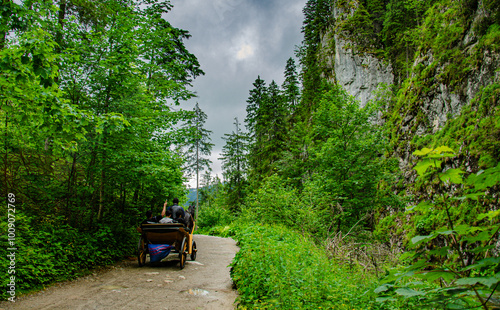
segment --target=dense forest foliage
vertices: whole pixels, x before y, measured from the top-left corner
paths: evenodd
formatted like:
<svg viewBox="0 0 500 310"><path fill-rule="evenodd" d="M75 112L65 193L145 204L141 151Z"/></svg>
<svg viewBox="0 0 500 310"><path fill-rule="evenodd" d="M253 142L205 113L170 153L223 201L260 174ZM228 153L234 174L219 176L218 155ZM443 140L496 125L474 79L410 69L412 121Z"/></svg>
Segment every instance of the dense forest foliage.
<svg viewBox="0 0 500 310"><path fill-rule="evenodd" d="M172 8L166 1L57 1L19 1L3 0L0 5L1 22L0 27L0 119L2 154L0 161L2 174L1 183L2 197L11 198L9 208L15 206L15 223L7 220L7 202L1 206L2 244L7 244L7 231L15 231L15 244L18 249L16 275L18 292L35 288L56 280L70 278L92 267L110 263L126 255L133 254L137 239L132 228L143 218L146 210L185 195L184 176L183 165L193 165L193 160L186 157L179 147L187 148L199 142L201 112L183 110L175 107L182 101L194 97L190 87L192 80L202 74L197 58L185 48L183 41L189 37L188 32L174 27L162 17ZM7 246L0 249L2 271L9 263ZM1 272L2 286L7 286L9 274Z"/></svg>

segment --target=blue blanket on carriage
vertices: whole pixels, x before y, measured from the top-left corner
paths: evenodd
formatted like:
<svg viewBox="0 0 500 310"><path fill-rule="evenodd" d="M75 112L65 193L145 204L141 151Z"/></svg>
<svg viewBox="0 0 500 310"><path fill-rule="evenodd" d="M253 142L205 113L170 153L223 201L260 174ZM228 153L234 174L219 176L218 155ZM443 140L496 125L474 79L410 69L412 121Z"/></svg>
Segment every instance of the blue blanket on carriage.
<svg viewBox="0 0 500 310"><path fill-rule="evenodd" d="M148 244L148 248L150 256L150 262L158 262L167 257L171 251L173 247L173 246L165 244Z"/></svg>

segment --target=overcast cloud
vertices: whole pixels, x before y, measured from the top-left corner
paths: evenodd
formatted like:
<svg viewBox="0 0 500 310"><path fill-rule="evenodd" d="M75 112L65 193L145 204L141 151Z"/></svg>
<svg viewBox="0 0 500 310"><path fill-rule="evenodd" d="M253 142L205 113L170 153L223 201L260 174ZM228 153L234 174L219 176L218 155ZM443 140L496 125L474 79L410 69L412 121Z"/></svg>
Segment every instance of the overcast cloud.
<svg viewBox="0 0 500 310"><path fill-rule="evenodd" d="M274 79L281 86L286 60L290 57L294 57L294 50L301 42L303 37L301 31L303 16L302 10L307 0L170 0L174 7L165 18L175 27L187 30L193 36L184 43L190 52L196 55L205 74L194 81L193 88L198 97L183 105L182 109L191 109L197 101L200 107L207 115L205 128L212 131L211 140L215 145L212 152L212 165L213 175L218 175L222 180L221 164L218 158L224 145L223 135L234 130L233 122L236 116L243 125L246 114L246 101L253 83L258 76L265 80L267 85Z"/></svg>

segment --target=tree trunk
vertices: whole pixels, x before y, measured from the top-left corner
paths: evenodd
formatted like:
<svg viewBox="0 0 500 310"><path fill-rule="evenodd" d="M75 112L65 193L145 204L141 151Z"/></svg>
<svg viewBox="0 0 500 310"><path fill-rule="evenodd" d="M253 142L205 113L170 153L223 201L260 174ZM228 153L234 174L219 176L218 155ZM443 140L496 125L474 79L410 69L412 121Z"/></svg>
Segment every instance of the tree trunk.
<svg viewBox="0 0 500 310"><path fill-rule="evenodd" d="M61 52L62 48L61 48L63 41L63 35L64 21L66 9L66 0L61 0L59 3L58 22L61 28L57 30L56 36L55 40L58 45L56 48L56 52Z"/></svg>
<svg viewBox="0 0 500 310"><path fill-rule="evenodd" d="M96 211L96 199L95 195L96 191L94 189L94 173L95 165L97 158L97 148L95 145L92 149L91 154L91 159L88 168L87 177L88 187L92 190L90 198L90 207L92 211L90 214L89 225L89 229L92 227L94 215Z"/></svg>
<svg viewBox="0 0 500 310"><path fill-rule="evenodd" d="M71 214L70 210L71 198L73 195L73 190L72 183L74 183L75 176L76 172L76 160L77 156L76 152L74 152L72 158L72 163L70 172L67 183L67 191L66 208L65 213L69 223Z"/></svg>
<svg viewBox="0 0 500 310"><path fill-rule="evenodd" d="M140 186L139 184L134 191L133 197L132 199L133 205L137 207L138 203L139 194Z"/></svg>
<svg viewBox="0 0 500 310"><path fill-rule="evenodd" d="M101 181L99 191L99 207L97 216L97 220L100 221L102 217L103 207L104 202L104 198L105 178L106 176L104 167L102 167L101 172Z"/></svg>
<svg viewBox="0 0 500 310"><path fill-rule="evenodd" d="M199 153L198 155L199 149L198 142L197 140L196 150L197 148L196 155L196 197L195 220L196 222L198 219L199 201Z"/></svg>
<svg viewBox="0 0 500 310"><path fill-rule="evenodd" d="M126 187L122 182L121 187L121 213L123 214L125 210L126 196Z"/></svg>
<svg viewBox="0 0 500 310"><path fill-rule="evenodd" d="M105 194L104 191L105 191L106 175L106 150L107 138L106 134L107 132L105 124L102 134L102 143L101 147L102 149L101 172L101 182L99 192L99 208L97 218L98 221L100 221L102 217ZM111 83L108 79L108 83L106 91L106 97L102 113L105 116L108 112L109 104L111 93Z"/></svg>

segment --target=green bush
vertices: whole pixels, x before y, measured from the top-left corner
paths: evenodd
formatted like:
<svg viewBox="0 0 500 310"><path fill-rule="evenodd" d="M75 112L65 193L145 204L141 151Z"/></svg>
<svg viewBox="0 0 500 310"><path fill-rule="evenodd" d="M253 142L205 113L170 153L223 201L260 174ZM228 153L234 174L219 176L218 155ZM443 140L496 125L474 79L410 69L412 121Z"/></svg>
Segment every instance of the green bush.
<svg viewBox="0 0 500 310"><path fill-rule="evenodd" d="M305 234L312 235L318 240L324 240L328 232L328 227L332 221L330 209L330 196L312 182L308 182L301 194L297 189L286 185L282 178L275 174L263 180L262 185L253 193L246 198L245 203L239 216L239 220L243 222L254 222L283 225L290 228Z"/></svg>
<svg viewBox="0 0 500 310"><path fill-rule="evenodd" d="M16 281L16 294L43 288L53 282L71 279L86 273L89 269L113 263L125 256L134 253L137 240L137 236L132 229L120 228L112 228L106 225L102 225L92 231L80 231L66 224L59 218L45 218L39 222L17 210L16 217L16 232L15 245L17 249L15 263L15 274L0 273L0 282L3 288L9 283L9 277L14 274ZM1 247L0 252L0 269L6 271L10 262L7 258L7 247ZM7 231L7 220L1 219L0 225L1 231ZM7 244L7 234L3 234L0 238L2 244ZM4 289L0 295L3 300L9 297Z"/></svg>
<svg viewBox="0 0 500 310"><path fill-rule="evenodd" d="M200 207L200 210L197 223L198 229L197 233L202 233L215 234L217 233L210 233L211 230L217 230L222 229L230 224L234 218L230 211L222 206L215 204L209 206L204 205Z"/></svg>
<svg viewBox="0 0 500 310"><path fill-rule="evenodd" d="M381 309L380 305L375 303L371 293L378 283L375 279L364 273L359 266L352 266L338 265L328 259L325 251L317 246L309 239L292 230L279 225L268 225L257 224L253 225L241 226L235 230L235 237L238 241L240 249L231 265L231 275L239 294L238 300L240 308L257 309L366 309Z"/></svg>

